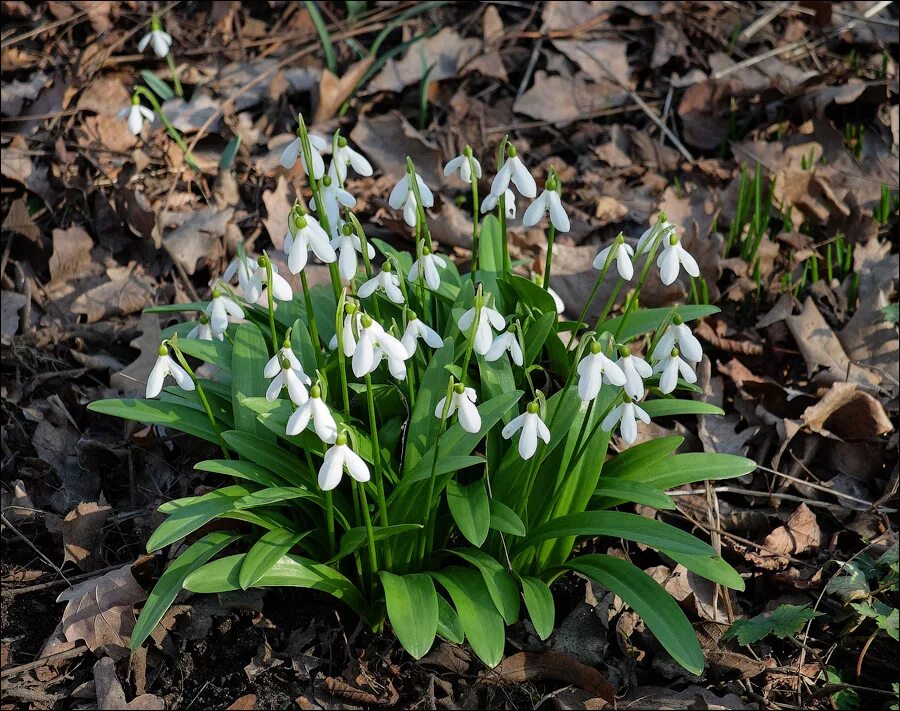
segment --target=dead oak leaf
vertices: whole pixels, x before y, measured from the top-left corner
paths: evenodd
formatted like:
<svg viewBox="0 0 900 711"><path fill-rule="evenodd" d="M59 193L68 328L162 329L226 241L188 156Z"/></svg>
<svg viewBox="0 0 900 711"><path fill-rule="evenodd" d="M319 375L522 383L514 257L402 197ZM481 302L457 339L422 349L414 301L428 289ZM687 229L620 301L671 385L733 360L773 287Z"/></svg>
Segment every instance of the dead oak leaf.
<svg viewBox="0 0 900 711"><path fill-rule="evenodd" d="M627 56L627 42L616 40L553 40L553 45L569 59L577 64L581 69L592 81L605 85L611 81L618 82L621 86L628 87L630 82L630 69Z"/></svg>
<svg viewBox="0 0 900 711"><path fill-rule="evenodd" d="M64 552L64 561L71 561L83 570L95 570L104 566L100 556L100 548L103 537L103 529L109 513L112 509L101 496L99 502L82 502L64 518L61 526Z"/></svg>
<svg viewBox="0 0 900 711"><path fill-rule="evenodd" d="M194 274L201 259L214 265L219 261L221 249L221 239L235 211L231 208L221 210L207 207L197 210L183 223L163 238L163 243L172 258L180 262L188 274Z"/></svg>
<svg viewBox="0 0 900 711"><path fill-rule="evenodd" d="M344 74L339 78L327 69L323 69L319 89L319 100L315 111L313 123L318 124L334 117L340 107L351 95L353 91L374 62L374 56L368 56L348 67Z"/></svg>
<svg viewBox="0 0 900 711"><path fill-rule="evenodd" d="M276 249L281 250L288 230L288 219L293 201L290 196L292 192L284 175L278 177L275 190L266 190L262 197L268 217L263 218L263 223Z"/></svg>
<svg viewBox="0 0 900 711"><path fill-rule="evenodd" d="M61 284L71 279L79 277L91 269L91 250L94 244L92 239L84 229L78 226L73 226L65 230L61 229L54 229L52 234L53 244L53 252L49 261L49 268L51 276L51 283Z"/></svg>
<svg viewBox="0 0 900 711"><path fill-rule="evenodd" d="M791 514L786 524L775 529L766 537L759 552L749 552L745 554L749 561L766 570L776 570L786 567L789 561L786 556L794 556L821 545L822 534L814 513L805 503L801 503L799 507Z"/></svg>
<svg viewBox="0 0 900 711"><path fill-rule="evenodd" d="M162 698L151 694L142 694L127 703L123 687L116 674L115 663L110 657L104 657L95 664L93 669L94 681L97 698L97 708L101 711L115 711L124 709L130 711L161 711L165 709L165 703Z"/></svg>
<svg viewBox="0 0 900 711"><path fill-rule="evenodd" d="M12 202L8 213L4 219L2 225L4 231L11 231L26 237L33 242L37 241L40 231L38 227L32 219L28 211L26 198L24 196Z"/></svg>
<svg viewBox="0 0 900 711"><path fill-rule="evenodd" d="M417 83L430 68L429 81L436 82L457 77L465 65L479 54L482 48L482 40L475 38L464 38L453 29L448 27L443 29L435 35L415 43L406 52L402 59L398 61L389 58L382 71L368 84L369 91L383 91L400 92L407 86Z"/></svg>
<svg viewBox="0 0 900 711"><path fill-rule="evenodd" d="M93 323L106 317L127 315L138 312L154 303L156 284L147 276L136 272L132 272L95 287L80 295L72 302L71 309L73 313L85 315L88 322Z"/></svg>
<svg viewBox="0 0 900 711"><path fill-rule="evenodd" d="M599 671L568 656L557 652L548 652L541 654L520 652L504 659L497 667L483 675L486 682L524 684L545 680L560 681L577 686L596 695L612 705L614 701L615 689Z"/></svg>
<svg viewBox="0 0 900 711"><path fill-rule="evenodd" d="M812 431L827 437L847 440L870 439L894 430L890 419L879 401L867 393L860 391L856 383L842 382L834 382L823 398L816 404L807 408L801 418L804 424Z"/></svg>
<svg viewBox="0 0 900 711"><path fill-rule="evenodd" d="M587 80L585 75L580 74L570 77L549 74L539 69L535 74L532 86L515 101L513 108L515 112L558 125L564 125L596 115L604 110L625 104L627 94L610 81L595 83Z"/></svg>

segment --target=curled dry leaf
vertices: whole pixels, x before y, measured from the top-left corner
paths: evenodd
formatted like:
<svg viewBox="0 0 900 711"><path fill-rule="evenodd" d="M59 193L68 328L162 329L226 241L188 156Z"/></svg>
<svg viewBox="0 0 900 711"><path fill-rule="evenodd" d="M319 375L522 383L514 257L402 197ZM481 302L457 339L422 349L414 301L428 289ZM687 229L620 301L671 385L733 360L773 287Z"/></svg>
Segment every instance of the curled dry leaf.
<svg viewBox="0 0 900 711"><path fill-rule="evenodd" d="M560 125L564 125L593 116L607 109L623 105L627 98L627 94L620 90L614 83L607 81L601 84L587 81L585 75L579 74L569 77L548 74L539 69L535 74L532 86L515 101L512 110L536 119Z"/></svg>
<svg viewBox="0 0 900 711"><path fill-rule="evenodd" d="M491 671L484 674L483 679L489 682L522 684L538 681L559 681L575 685L600 697L609 703L614 703L615 690L600 672L568 656L555 652L549 652L538 654L519 652L505 659Z"/></svg>
<svg viewBox="0 0 900 711"><path fill-rule="evenodd" d="M93 670L95 687L97 696L97 708L101 711L116 711L124 709L130 711L161 711L166 708L162 698L151 694L142 694L127 703L123 687L116 674L114 661L108 657L104 657L95 664Z"/></svg>
<svg viewBox="0 0 900 711"><path fill-rule="evenodd" d="M78 226L73 226L67 229L54 229L52 234L53 244L53 252L49 261L49 268L51 276L51 283L60 284L64 283L70 279L76 278L91 270L91 250L93 246L93 240L84 229Z"/></svg>
<svg viewBox="0 0 900 711"><path fill-rule="evenodd" d="M32 219L28 211L26 198L24 196L12 202L8 213L1 224L4 231L11 231L26 237L33 242L37 241L40 231L38 227Z"/></svg>
<svg viewBox="0 0 900 711"><path fill-rule="evenodd" d="M221 238L233 216L234 210L230 208L222 210L208 207L196 211L178 227L163 238L163 243L172 257L180 262L188 274L194 274L201 259L213 264L219 261L221 249Z"/></svg>
<svg viewBox="0 0 900 711"><path fill-rule="evenodd" d="M881 402L867 393L860 391L856 383L842 382L834 382L823 398L816 404L807 408L802 416L803 423L812 431L827 437L851 440L869 439L892 431L894 428Z"/></svg>
<svg viewBox="0 0 900 711"><path fill-rule="evenodd" d="M266 190L263 194L262 198L266 208L267 217L262 220L276 249L283 249L284 239L288 229L288 217L293 202L291 198L293 191L289 189L288 182L283 174L278 176L275 190Z"/></svg>
<svg viewBox="0 0 900 711"><path fill-rule="evenodd" d="M745 555L749 561L766 570L776 570L786 567L789 561L786 556L793 556L802 553L811 548L820 547L822 535L815 514L805 503L801 503L791 515L785 525L774 529L765 539L759 552L750 552Z"/></svg>
<svg viewBox="0 0 900 711"><path fill-rule="evenodd" d="M78 296L73 302L71 308L73 313L85 315L89 323L94 323L106 317L114 317L135 313L154 304L155 284L148 276L133 272L109 281Z"/></svg>
<svg viewBox="0 0 900 711"><path fill-rule="evenodd" d="M339 78L327 69L323 69L319 89L319 97L314 116L313 123L318 124L332 118L337 112L340 107L351 95L357 85L374 62L375 56L368 55L363 59L355 63L346 69L343 75Z"/></svg>

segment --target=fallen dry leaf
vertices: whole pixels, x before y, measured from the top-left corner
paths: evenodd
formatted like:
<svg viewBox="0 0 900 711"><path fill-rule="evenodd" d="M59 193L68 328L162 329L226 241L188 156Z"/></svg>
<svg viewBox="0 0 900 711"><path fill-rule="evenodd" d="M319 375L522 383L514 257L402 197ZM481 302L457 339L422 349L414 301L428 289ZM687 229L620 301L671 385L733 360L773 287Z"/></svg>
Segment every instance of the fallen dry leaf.
<svg viewBox="0 0 900 711"><path fill-rule="evenodd" d="M384 173L399 181L406 171L405 156L411 156L417 172L436 193L444 183L440 152L435 145L426 140L399 112L392 111L378 116L361 116L349 137L369 159L376 166Z"/></svg>
<svg viewBox="0 0 900 711"><path fill-rule="evenodd" d="M52 234L53 242L53 252L49 261L49 267L52 283L61 284L71 279L76 278L91 270L91 250L93 246L93 240L84 229L78 226L73 226L68 229L54 229Z"/></svg>
<svg viewBox="0 0 900 711"><path fill-rule="evenodd" d="M616 40L553 40L553 45L567 57L578 65L581 69L592 81L602 85L607 85L612 81L618 82L622 86L627 88L630 84L630 68L627 56L627 42Z"/></svg>
<svg viewBox="0 0 900 711"><path fill-rule="evenodd" d="M221 210L209 206L195 211L179 226L163 238L163 243L172 257L180 262L188 274L194 274L201 259L211 264L217 263L221 256L221 239L225 232L228 224L233 218L234 210L230 208Z"/></svg>
<svg viewBox="0 0 900 711"><path fill-rule="evenodd" d="M23 294L12 291L8 291L4 289L0 294L0 335L3 345L11 344L13 336L18 332L20 318L19 312L29 299Z"/></svg>
<svg viewBox="0 0 900 711"><path fill-rule="evenodd" d="M593 116L607 109L622 105L628 96L610 82L599 84L587 81L584 75L579 74L569 77L548 74L541 69L535 73L532 86L516 100L513 106L514 111L541 120L560 125L564 125Z"/></svg>
<svg viewBox="0 0 900 711"><path fill-rule="evenodd" d="M802 553L811 548L820 547L822 535L815 514L805 503L801 503L798 507L790 516L786 524L775 529L766 537L759 552L749 552L745 554L749 561L766 570L776 570L786 567L789 561L786 556L793 556Z"/></svg>
<svg viewBox="0 0 900 711"><path fill-rule="evenodd" d="M474 38L463 38L452 28L446 27L433 36L423 39L409 47L401 60L388 59L382 70L368 83L367 91L382 91L401 92L406 87L420 81L426 70L433 67L429 74L429 82L438 82L442 80L456 77L467 63L480 53L482 46L481 40Z"/></svg>
<svg viewBox="0 0 900 711"><path fill-rule="evenodd" d="M292 200L293 190L289 188L288 182L283 174L278 176L275 190L266 190L262 197L268 215L263 219L263 223L276 249L283 249L284 240L288 230L288 219L293 202Z"/></svg>
<svg viewBox="0 0 900 711"><path fill-rule="evenodd" d="M99 286L95 287L80 295L72 302L71 309L73 313L85 315L88 322L93 323L107 317L126 315L138 312L154 303L155 285L151 279L143 274L133 273L114 279Z"/></svg>
<svg viewBox="0 0 900 711"><path fill-rule="evenodd" d="M103 538L103 528L109 513L112 509L101 496L100 502L82 502L62 520L62 531L64 560L73 562L84 571L96 570L104 566L100 549Z"/></svg>
<svg viewBox="0 0 900 711"><path fill-rule="evenodd" d="M849 440L857 440L870 439L889 432L894 428L881 402L867 393L860 391L857 384L848 382L835 382L821 400L816 404L807 408L802 416L802 423L812 431L825 436Z"/></svg>
<svg viewBox="0 0 900 711"><path fill-rule="evenodd" d="M118 711L124 709L131 711L162 711L166 708L162 698L151 694L142 694L127 703L123 687L116 674L115 663L110 657L101 658L93 667L94 682L97 698L97 708L101 711Z"/></svg>
<svg viewBox="0 0 900 711"><path fill-rule="evenodd" d="M120 371L111 375L109 385L126 395L136 395L144 392L147 378L158 356L158 349L161 338L160 331L159 318L158 314L142 313L138 327L141 333L139 337L131 341L129 345L139 351L140 356Z"/></svg>
<svg viewBox="0 0 900 711"><path fill-rule="evenodd" d="M318 124L331 118L335 115L342 104L349 98L359 82L374 62L375 56L368 55L363 59L348 67L340 78L337 77L327 69L323 69L319 87L319 97L314 116L314 123Z"/></svg>
<svg viewBox="0 0 900 711"><path fill-rule="evenodd" d="M39 228L32 219L28 211L26 198L24 196L12 202L8 212L3 221L2 226L3 231L11 231L26 237L33 242L38 239L40 232Z"/></svg>
<svg viewBox="0 0 900 711"><path fill-rule="evenodd" d="M701 686L695 685L679 691L667 688L642 686L632 689L625 698L618 701L618 709L650 709L671 710L702 709L720 711L741 711L758 709L758 704L749 704L742 701L740 697L732 693L719 697L711 691Z"/></svg>
<svg viewBox="0 0 900 711"><path fill-rule="evenodd" d="M549 652L538 654L519 652L502 660L499 665L482 677L487 681L503 683L523 684L546 680L563 682L575 685L602 698L610 704L614 703L615 690L600 672L566 655L555 652Z"/></svg>

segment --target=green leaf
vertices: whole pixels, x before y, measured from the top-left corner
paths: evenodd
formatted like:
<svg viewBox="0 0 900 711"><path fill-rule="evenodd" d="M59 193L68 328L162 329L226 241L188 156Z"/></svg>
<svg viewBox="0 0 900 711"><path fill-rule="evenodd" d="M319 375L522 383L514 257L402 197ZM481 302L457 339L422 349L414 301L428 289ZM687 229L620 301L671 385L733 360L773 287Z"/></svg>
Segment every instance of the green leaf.
<svg viewBox="0 0 900 711"><path fill-rule="evenodd" d="M283 528L277 528L267 532L257 540L244 557L240 569L238 581L241 588L245 590L251 587L298 542L307 535L309 531L301 532Z"/></svg>
<svg viewBox="0 0 900 711"><path fill-rule="evenodd" d="M437 596L439 614L438 619L437 632L440 636L449 641L456 644L463 644L465 636L459 616L447 600L442 595Z"/></svg>
<svg viewBox="0 0 900 711"><path fill-rule="evenodd" d="M663 460L678 449L684 441L683 437L675 435L657 438L631 447L618 454L604 465L604 475L609 478L628 478L639 480L643 478L640 474L652 472L655 464Z"/></svg>
<svg viewBox="0 0 900 711"><path fill-rule="evenodd" d="M343 575L327 566L294 554L289 554L284 556L256 582L255 587L298 587L320 590L328 593L344 602L356 613L363 616L366 609L365 599L356 587ZM184 582L184 588L195 593L219 593L241 589L239 579L240 571L245 555L239 554L217 560L207 564L191 573Z"/></svg>
<svg viewBox="0 0 900 711"><path fill-rule="evenodd" d="M716 556L714 549L686 532L665 523L630 513L614 511L585 511L566 515L547 522L532 530L525 539L523 547L532 546L543 540L573 536L610 536L616 538L621 538L668 551L697 555Z"/></svg>
<svg viewBox="0 0 900 711"><path fill-rule="evenodd" d="M782 605L773 612L766 614L761 614L747 620L735 620L731 627L725 634L724 638L737 638L740 645L747 645L760 641L771 634L782 639L795 636L808 621L823 614L810 609L808 606Z"/></svg>
<svg viewBox="0 0 900 711"><path fill-rule="evenodd" d="M387 613L398 639L406 650L417 660L423 656L430 650L437 632L439 616L438 598L432 578L426 574L412 574L400 576L381 570L379 574L384 589Z"/></svg>
<svg viewBox="0 0 900 711"><path fill-rule="evenodd" d="M193 497L169 502L159 509L170 515L154 532L147 543L147 552L153 552L179 540L193 532L212 520L233 509L236 501L251 492L244 487L236 485L213 491L198 497Z"/></svg>
<svg viewBox="0 0 900 711"><path fill-rule="evenodd" d="M495 608L481 575L476 571L469 568L450 566L439 572L430 572L431 576L444 587L452 599L466 637L476 655L491 668L497 665L503 657L505 642L505 632L503 619Z"/></svg>
<svg viewBox="0 0 900 711"><path fill-rule="evenodd" d="M546 315L550 314L555 322L557 319L556 304L548 292L531 280L516 274L507 275L504 283L513 292L515 300L528 305ZM507 297L507 303L514 300Z"/></svg>
<svg viewBox="0 0 900 711"><path fill-rule="evenodd" d="M207 416L187 406L155 400L125 398L96 401L89 404L88 409L94 412L149 424L162 425L200 438L218 445L219 440Z"/></svg>
<svg viewBox="0 0 900 711"><path fill-rule="evenodd" d="M264 487L270 487L279 486L282 482L262 467L251 462L233 460L220 459L216 460L204 460L194 465L195 470L220 474L254 482Z"/></svg>
<svg viewBox="0 0 900 711"><path fill-rule="evenodd" d="M661 490L665 490L700 481L725 479L741 476L756 470L756 464L750 459L733 455L714 453L686 453L671 456L652 468L640 470L631 469L621 473L623 479L641 481Z"/></svg>
<svg viewBox="0 0 900 711"><path fill-rule="evenodd" d="M175 96L173 91L165 81L159 78L150 71L145 69L140 72L141 77L150 89L159 97L162 103L171 99Z"/></svg>
<svg viewBox="0 0 900 711"><path fill-rule="evenodd" d="M519 592L514 578L501 564L488 554L478 549L470 548L448 550L453 554L468 562L477 568L481 574L489 594L497 610L508 624L513 624L518 620L520 603Z"/></svg>
<svg viewBox="0 0 900 711"><path fill-rule="evenodd" d="M551 331L558 320L558 316L555 310L551 312L542 313L538 319L529 323L525 328L524 339L525 347L523 365L526 367L536 361Z"/></svg>
<svg viewBox="0 0 900 711"><path fill-rule="evenodd" d="M163 314L189 312L203 312L207 307L209 302L201 301L197 301L180 304L172 304L158 305L145 308L143 313L158 314ZM181 343L179 343L179 348L181 347Z"/></svg>
<svg viewBox="0 0 900 711"><path fill-rule="evenodd" d="M311 373L314 369L318 367L316 355L317 349L317 344L313 344L310 334L304 321L297 319L291 328L291 345L306 372Z"/></svg>
<svg viewBox="0 0 900 711"><path fill-rule="evenodd" d="M271 505L300 498L314 499L318 500L322 498L322 494L302 487L274 486L250 493L235 502L235 509L245 509Z"/></svg>
<svg viewBox="0 0 900 711"><path fill-rule="evenodd" d="M338 552L327 563L332 564L353 553L367 544L367 533L365 527L359 526L350 529L342 536ZM373 540L377 542L395 536L419 530L423 528L421 524L397 524L381 527L377 526L373 527Z"/></svg>
<svg viewBox="0 0 900 711"><path fill-rule="evenodd" d="M425 458L425 454L434 439L434 412L438 401L446 395L449 378L444 366L452 362L454 355L453 340L447 339L443 346L435 351L423 376L411 417L407 437L404 464L404 472L409 472ZM430 459L427 463L430 473Z"/></svg>
<svg viewBox="0 0 900 711"><path fill-rule="evenodd" d="M546 640L553 631L555 614L555 606L552 594L547 584L537 578L521 576L520 581L522 586L526 608L536 632L541 640Z"/></svg>
<svg viewBox="0 0 900 711"><path fill-rule="evenodd" d="M219 169L222 171L228 171L232 168L238 150L239 150L241 143L241 135L239 134L233 137L229 142L220 157L219 164Z"/></svg>
<svg viewBox="0 0 900 711"><path fill-rule="evenodd" d="M671 498L659 489L639 481L631 481L606 477L600 477L594 493L594 497L605 497L598 503L598 507L606 508L617 505L623 502L631 502L641 504L659 509L674 509L675 505Z"/></svg>
<svg viewBox="0 0 900 711"><path fill-rule="evenodd" d="M599 583L620 597L637 612L662 645L677 662L694 675L702 674L705 662L696 634L681 609L669 593L648 575L630 563L611 556L596 554L582 556L567 563L565 567L575 570Z"/></svg>
<svg viewBox="0 0 900 711"><path fill-rule="evenodd" d="M258 328L252 324L246 323L238 326L234 336L232 363L232 402L234 414L235 429L257 436L273 445L275 439L257 419L254 412L243 406L243 400L247 397L260 397L265 395L269 383L264 376L264 370L269 358L266 342Z"/></svg>
<svg viewBox="0 0 900 711"><path fill-rule="evenodd" d="M503 271L502 235L500 223L495 215L489 214L483 220L480 227L480 233L478 274L485 293L489 293L494 295L493 307L503 313L498 277Z"/></svg>
<svg viewBox="0 0 900 711"><path fill-rule="evenodd" d="M298 472L307 471L306 464L301 462L298 458L275 446L266 440L251 434L234 430L223 432L222 436L228 445L243 457L273 472L292 483L308 483L309 475L305 482L298 476Z"/></svg>
<svg viewBox="0 0 900 711"><path fill-rule="evenodd" d="M745 589L744 581L740 574L729 564L725 560L718 556L693 555L674 552L660 547L660 551L682 565L690 571L702 577L734 590L741 591Z"/></svg>
<svg viewBox="0 0 900 711"><path fill-rule="evenodd" d="M698 414L713 415L724 415L724 411L720 408L702 401L670 398L643 401L640 405L651 418L657 418L678 415Z"/></svg>
<svg viewBox="0 0 900 711"><path fill-rule="evenodd" d="M205 536L191 545L170 564L150 593L131 634L131 646L132 652L140 647L162 618L181 590L184 581L188 575L214 557L233 541L241 537L237 533L216 531Z"/></svg>
<svg viewBox="0 0 900 711"><path fill-rule="evenodd" d="M490 501L490 528L519 537L525 536L526 532L526 528L520 517L510 508L495 498Z"/></svg>
<svg viewBox="0 0 900 711"><path fill-rule="evenodd" d="M673 311L673 307L661 307L663 308L641 309L630 313L626 324L621 333L617 335L617 342L625 342L636 336L657 330L661 324ZM720 312L719 307L708 305L681 305L674 308L684 321L692 321ZM597 334L606 331L615 334L623 318L620 316L607 321L597 326Z"/></svg>
<svg viewBox="0 0 900 711"><path fill-rule="evenodd" d="M460 485L454 479L448 482L446 490L447 501L451 512L456 523L464 537L476 546L482 546L488 534L490 521L490 505L484 480L480 479L466 486Z"/></svg>
<svg viewBox="0 0 900 711"><path fill-rule="evenodd" d="M232 368L233 346L229 341L207 341L196 339L180 338L178 342L178 347L184 354L198 359L202 361L219 367L229 372Z"/></svg>

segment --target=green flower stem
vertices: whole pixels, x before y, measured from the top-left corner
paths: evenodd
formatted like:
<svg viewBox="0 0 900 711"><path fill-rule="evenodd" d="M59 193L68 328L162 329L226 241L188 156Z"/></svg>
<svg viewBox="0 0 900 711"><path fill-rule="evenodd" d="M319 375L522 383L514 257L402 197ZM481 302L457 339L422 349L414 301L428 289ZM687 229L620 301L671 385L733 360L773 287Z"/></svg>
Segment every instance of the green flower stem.
<svg viewBox="0 0 900 711"><path fill-rule="evenodd" d="M371 378L367 373L365 380L370 430L372 440L376 487L379 512L380 525L386 528L389 524L385 493L381 457L375 413L374 399ZM390 546L384 545L385 564L389 570L392 566Z"/></svg>
<svg viewBox="0 0 900 711"><path fill-rule="evenodd" d="M449 380L437 435L435 439L434 450L426 500L425 525L423 534L420 538L418 555L420 568L424 563L426 551L430 554L432 550L434 533L434 514L433 510L435 507L433 502L436 479L436 470L441 436L445 430L455 383L452 375Z"/></svg>
<svg viewBox="0 0 900 711"><path fill-rule="evenodd" d="M619 277L602 311L595 324L594 330L595 334L597 330L604 323L614 305L620 291L625 282L621 277Z"/></svg>
<svg viewBox="0 0 900 711"><path fill-rule="evenodd" d="M311 295L307 277L304 269L300 271L300 276L304 297L304 302L310 336L315 348L317 364L317 368L321 368L323 364L323 357L316 319L311 299Z"/></svg>
<svg viewBox="0 0 900 711"><path fill-rule="evenodd" d="M483 299L481 291L481 284L479 284L475 299L475 313L470 333L467 340L467 344L462 369L460 374L464 385L467 380L467 373L474 346L474 339L480 319L481 311L483 304Z"/></svg>
<svg viewBox="0 0 900 711"><path fill-rule="evenodd" d="M352 213L348 212L349 219L360 241L362 257L367 280L373 277L372 270L371 261L368 254L368 243L367 238L360 222ZM373 295L372 302L373 306L373 310L377 320L381 323L381 317L378 297ZM398 275L402 278L402 274L398 271Z"/></svg>
<svg viewBox="0 0 900 711"><path fill-rule="evenodd" d="M267 301L269 321L272 343L273 353L277 353L279 349L279 342L277 336L275 321L275 313L273 289L273 270L271 260L264 251L263 257L265 261L265 265L267 282Z"/></svg>
<svg viewBox="0 0 900 711"><path fill-rule="evenodd" d="M598 276L588 299L579 315L578 320L579 324L583 323L587 313L615 257L615 250L611 249ZM573 332L568 350L571 351L576 343L576 337L580 329L580 325Z"/></svg>
<svg viewBox="0 0 900 711"><path fill-rule="evenodd" d="M210 422L220 442L221 448L226 459L230 458L227 444L223 438L217 422L202 386L198 378L188 363L183 354L174 342L170 341L167 343L173 350L180 364L191 378L195 385L199 397Z"/></svg>
<svg viewBox="0 0 900 711"><path fill-rule="evenodd" d="M479 231L479 207L478 180L475 169L474 155L467 155L470 170L471 186L471 191L473 206L473 222L472 245L472 260L471 272L474 276L478 270L479 252L480 248Z"/></svg>
<svg viewBox="0 0 900 711"><path fill-rule="evenodd" d="M547 252L545 261L544 272L542 281L544 290L548 291L550 287L550 276L552 263L553 249L555 238L555 228L551 223L548 228L548 235Z"/></svg>
<svg viewBox="0 0 900 711"><path fill-rule="evenodd" d="M347 383L346 360L343 347L343 330L344 306L346 299L346 292L342 291L339 297L336 313L335 331L337 340L337 347L339 370L343 400L343 406L345 418L349 421L350 415L350 408L348 388Z"/></svg>
<svg viewBox="0 0 900 711"><path fill-rule="evenodd" d="M657 237L653 242L652 246L648 252L646 260L641 272L636 288L629 296L624 307L622 319L616 331L615 336L617 340L622 332L631 314L637 306L640 292L646 280L659 245L659 240Z"/></svg>
<svg viewBox="0 0 900 711"><path fill-rule="evenodd" d="M185 161L194 171L200 172L200 169L189 148L180 133L174 126L162 110L161 106L154 95L149 90L142 86L137 86L134 90L134 94L144 97L151 105L154 111L160 119L167 131L176 143L183 150Z"/></svg>
<svg viewBox="0 0 900 711"><path fill-rule="evenodd" d="M511 263L508 242L508 236L506 212L506 199L505 193L499 196L499 212L498 216L500 225L502 240L502 250L503 270L505 274L511 272ZM499 144L496 169L500 170L506 158L508 139L508 135L504 135Z"/></svg>
<svg viewBox="0 0 900 711"><path fill-rule="evenodd" d="M170 71L174 87L175 94L180 98L184 98L184 94L175 63L170 51L166 56L167 61Z"/></svg>
<svg viewBox="0 0 900 711"><path fill-rule="evenodd" d="M377 555L374 538L374 532L371 517L368 506L364 485L354 480L353 484L357 491L360 501L360 505L364 519L367 537L367 545L369 557L370 577L370 597L374 600L375 588L375 584L378 568Z"/></svg>

